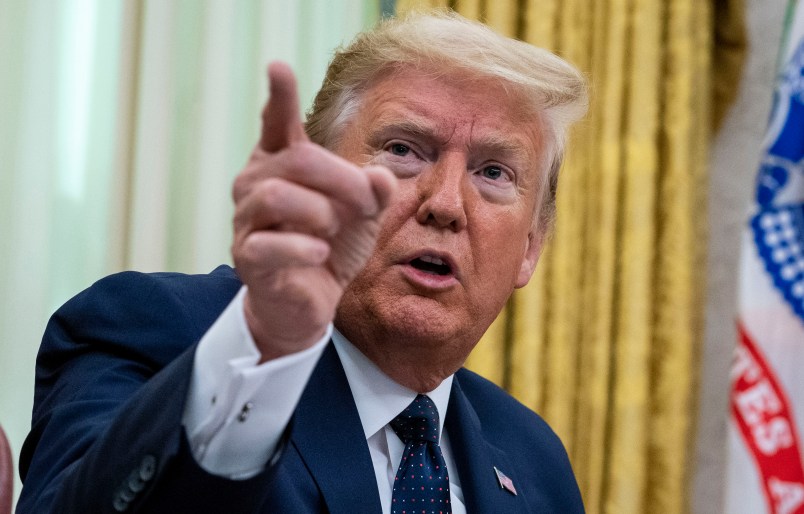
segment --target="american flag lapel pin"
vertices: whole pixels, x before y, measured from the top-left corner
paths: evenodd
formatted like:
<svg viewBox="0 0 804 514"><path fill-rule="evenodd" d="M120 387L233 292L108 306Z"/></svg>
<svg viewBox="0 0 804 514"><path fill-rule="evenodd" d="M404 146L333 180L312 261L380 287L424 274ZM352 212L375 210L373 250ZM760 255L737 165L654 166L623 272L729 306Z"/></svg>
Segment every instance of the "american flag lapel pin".
<svg viewBox="0 0 804 514"><path fill-rule="evenodd" d="M493 468L498 480L501 489L504 489L516 496L517 492L511 479L507 476L495 466Z"/></svg>

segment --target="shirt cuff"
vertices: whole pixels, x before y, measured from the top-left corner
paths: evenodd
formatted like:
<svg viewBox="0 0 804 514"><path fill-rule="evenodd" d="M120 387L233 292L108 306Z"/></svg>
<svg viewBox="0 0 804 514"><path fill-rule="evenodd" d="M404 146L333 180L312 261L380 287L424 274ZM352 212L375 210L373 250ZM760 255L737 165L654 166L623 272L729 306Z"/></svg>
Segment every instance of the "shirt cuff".
<svg viewBox="0 0 804 514"><path fill-rule="evenodd" d="M313 370L331 336L333 328L330 323L324 336L310 348L257 365L260 355L245 321L243 302L247 287L243 286L231 302L201 339L196 349L193 372L183 417L183 421L194 457L202 468L213 474L234 479L246 479L258 474L277 450L277 446Z"/></svg>

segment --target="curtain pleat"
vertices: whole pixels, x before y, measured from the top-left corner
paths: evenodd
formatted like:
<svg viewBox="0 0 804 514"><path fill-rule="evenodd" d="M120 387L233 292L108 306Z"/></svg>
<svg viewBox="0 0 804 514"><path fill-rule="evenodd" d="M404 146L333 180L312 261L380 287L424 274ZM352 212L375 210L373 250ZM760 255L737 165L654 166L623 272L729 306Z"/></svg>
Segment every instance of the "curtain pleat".
<svg viewBox="0 0 804 514"><path fill-rule="evenodd" d="M517 30L519 19L519 0L495 0L491 1L487 0L483 10L485 17L484 22L500 33L517 36Z"/></svg>
<svg viewBox="0 0 804 514"><path fill-rule="evenodd" d="M589 76L592 101L589 117L575 128L559 182L557 227L529 284L516 293L467 361L469 367L505 387L521 401L543 415L561 437L570 454L588 512L614 514L651 512L682 513L688 510L699 349L701 342L706 236L706 166L713 119L724 111L723 103L733 96L744 47L740 0L522 0L518 1L452 0L448 6L467 17L483 21L500 32L553 50L577 65ZM399 0L398 11L427 7L421 1ZM726 15L723 26L713 23L715 8ZM725 62L728 74L717 65Z"/></svg>
<svg viewBox="0 0 804 514"><path fill-rule="evenodd" d="M504 386L506 378L506 336L509 318L509 313L507 307L491 325L471 354L468 359L466 365L500 386Z"/></svg>
<svg viewBox="0 0 804 514"><path fill-rule="evenodd" d="M577 294L583 287L584 226L585 220L583 215L559 215L556 221L555 234L547 254L551 271L548 286L550 309L547 324L548 355L546 360L549 370L545 387L545 401L542 412L565 442L571 454L575 445L574 419L576 412L577 386L583 310L578 308ZM588 41L591 18L587 4L584 0L568 0L561 3L561 9L557 12L558 20L555 41L565 57L584 69L588 69ZM566 157L557 200L557 211L582 214L587 193L587 175L584 171L587 167L588 153L569 151ZM589 135L587 123L582 123L575 128L573 139L578 146L585 146Z"/></svg>
<svg viewBox="0 0 804 514"><path fill-rule="evenodd" d="M559 12L563 5L563 1L559 0L525 0L522 16L524 17L524 22L521 36L523 40L540 47L551 49L556 48L559 17Z"/></svg>
<svg viewBox="0 0 804 514"><path fill-rule="evenodd" d="M697 51L710 46L709 31L703 30L693 21L699 17L710 18L708 4L692 0L675 0L668 5L667 22L667 70L665 82L665 110L662 127L663 172L659 190L657 283L656 314L653 351L650 441L649 447L651 460L648 503L661 511L673 511L685 492L681 487L686 481L688 470L684 458L692 430L692 418L677 416L677 412L693 412L695 375L689 371L697 360L695 339L701 330L699 309L701 295L695 284L701 284L703 262L700 252L691 251L685 245L699 245L706 217L705 201L699 191L706 191L704 179L711 103L701 101L698 91L709 90L709 54Z"/></svg>
<svg viewBox="0 0 804 514"><path fill-rule="evenodd" d="M484 0L464 0L457 4L453 1L449 2L449 6L454 9L463 16L472 19L479 20L483 18L482 7L483 9Z"/></svg>
<svg viewBox="0 0 804 514"><path fill-rule="evenodd" d="M625 104L625 78L623 72L627 55L627 20L626 0L612 0L608 2L595 2L590 69L592 100L588 122L590 127L589 152L596 157L588 173L587 220L584 234L587 250L584 268L582 344L580 351L580 366L576 428L578 452L586 451L586 457L573 459L579 482L583 486L584 500L590 512L600 512L608 475L610 456L608 438L611 425L611 386L613 379L613 360L616 286L615 282L618 253L619 216L624 150L622 139Z"/></svg>
<svg viewBox="0 0 804 514"><path fill-rule="evenodd" d="M546 372L548 368L546 361L547 342L545 321L548 317L548 310L546 286L551 264L545 258L538 266L530 282L523 288L515 292L511 304L512 328L510 341L528 341L528 344L511 344L511 359L508 376L508 390L524 404L535 411L542 412L544 403Z"/></svg>
<svg viewBox="0 0 804 514"><path fill-rule="evenodd" d="M647 435L649 421L651 340L653 319L654 269L656 234L655 212L659 165L657 142L660 101L660 85L663 53L661 46L663 8L651 0L634 0L631 6L630 22L625 30L634 43L630 44L624 70L626 85L625 123L623 132L624 154L620 218L621 222L620 241L617 258L617 289L615 321L611 432L609 444L611 454L609 489L604 503L606 512L640 512L643 506L647 472Z"/></svg>

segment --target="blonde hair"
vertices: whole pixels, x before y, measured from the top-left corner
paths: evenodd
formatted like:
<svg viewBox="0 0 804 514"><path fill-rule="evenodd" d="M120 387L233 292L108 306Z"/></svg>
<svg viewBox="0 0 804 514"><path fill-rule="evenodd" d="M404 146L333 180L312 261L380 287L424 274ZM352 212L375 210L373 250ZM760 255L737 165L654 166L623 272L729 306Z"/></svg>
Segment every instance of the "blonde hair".
<svg viewBox="0 0 804 514"><path fill-rule="evenodd" d="M588 101L585 78L575 67L547 50L500 35L481 23L468 20L451 11L436 11L427 13L413 13L403 17L386 19L369 31L361 33L347 46L337 50L330 64L322 85L307 116L306 130L312 140L325 147L334 148L345 125L359 109L361 94L370 87L373 80L385 72L407 66L446 74L459 73L464 76L493 79L500 82L523 102L523 111L531 115L534 123L540 124L545 151L548 187L544 188L541 211L537 220L548 233L555 216L555 200L558 173L563 157L568 128L586 113Z"/></svg>

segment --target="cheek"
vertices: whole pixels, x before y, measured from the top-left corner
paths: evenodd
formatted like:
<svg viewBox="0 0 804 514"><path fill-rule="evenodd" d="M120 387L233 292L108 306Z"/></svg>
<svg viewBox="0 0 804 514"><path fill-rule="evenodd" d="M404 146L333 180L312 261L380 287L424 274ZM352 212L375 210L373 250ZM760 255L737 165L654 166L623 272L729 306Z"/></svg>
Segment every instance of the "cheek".
<svg viewBox="0 0 804 514"><path fill-rule="evenodd" d="M410 179L398 181L396 190L389 206L383 215L380 231L378 239L378 244L383 241L388 239L404 225L409 220L415 218L418 206L416 195L415 181Z"/></svg>
<svg viewBox="0 0 804 514"><path fill-rule="evenodd" d="M480 231L476 232L473 236L479 244L475 246L475 260L479 263L486 282L513 282L518 275L520 266L523 261L527 244L527 231L506 220Z"/></svg>

